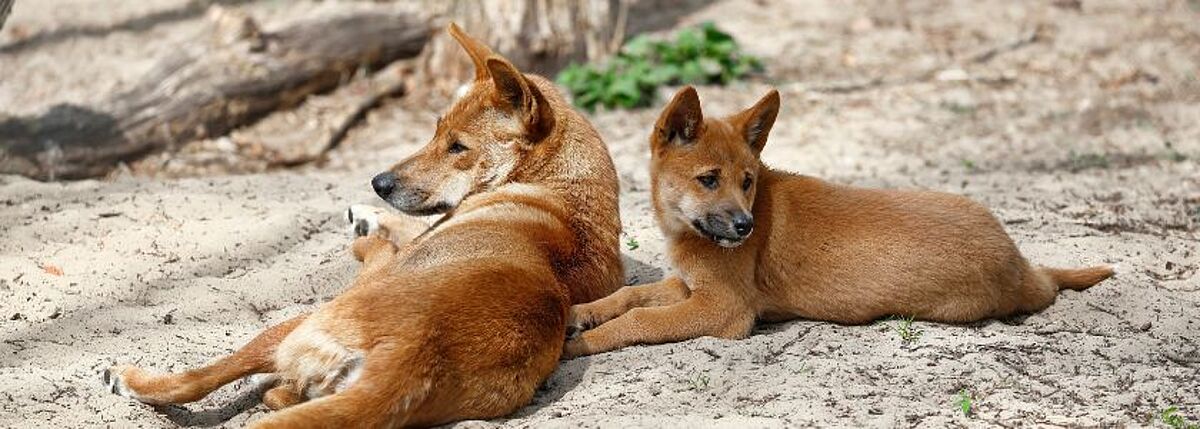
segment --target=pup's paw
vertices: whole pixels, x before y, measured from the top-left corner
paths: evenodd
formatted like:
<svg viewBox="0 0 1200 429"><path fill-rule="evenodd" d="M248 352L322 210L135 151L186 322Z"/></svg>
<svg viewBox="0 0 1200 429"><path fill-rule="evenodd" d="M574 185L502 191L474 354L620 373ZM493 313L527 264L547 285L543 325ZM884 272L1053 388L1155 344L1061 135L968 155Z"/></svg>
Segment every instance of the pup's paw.
<svg viewBox="0 0 1200 429"><path fill-rule="evenodd" d="M584 342L582 337L569 339L564 345L560 359L561 360L570 360L575 358L592 354L589 349L588 345Z"/></svg>
<svg viewBox="0 0 1200 429"><path fill-rule="evenodd" d="M583 332L593 328L598 325L595 321L597 319L582 305L575 305L570 308L567 322L566 333L566 339L573 339L577 337Z"/></svg>
<svg viewBox="0 0 1200 429"><path fill-rule="evenodd" d="M348 209L346 215L350 226L354 235L358 237L365 236L375 233L379 228L379 217L383 213L383 209L367 205L355 204Z"/></svg>

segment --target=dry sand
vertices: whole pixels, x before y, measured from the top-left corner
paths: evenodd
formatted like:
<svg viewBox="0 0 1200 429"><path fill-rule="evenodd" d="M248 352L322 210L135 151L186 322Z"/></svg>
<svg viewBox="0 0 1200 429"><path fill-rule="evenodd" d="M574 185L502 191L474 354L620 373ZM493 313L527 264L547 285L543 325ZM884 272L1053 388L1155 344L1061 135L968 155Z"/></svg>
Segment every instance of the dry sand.
<svg viewBox="0 0 1200 429"><path fill-rule="evenodd" d="M1161 426L1155 416L1169 405L1200 421L1200 86L1200 6L1194 1L1083 1L1079 10L1071 2L721 1L689 17L690 22L714 19L768 61L765 79L728 88L700 88L707 113L727 112L750 103L772 86L781 88L785 104L764 156L775 167L863 186L935 189L969 195L993 208L1030 260L1051 265L1121 264L1120 275L1084 292L1067 291L1047 311L1027 317L959 326L915 322L920 338L903 342L893 320L860 327L801 321L761 326L745 341L705 339L640 347L564 362L532 404L506 419L459 426L563 427L1028 426ZM14 177L0 177L0 427L97 427L241 426L265 413L252 382L237 382L192 405L155 409L105 392L96 371L116 361L178 371L229 353L265 327L334 297L354 273L341 213L350 203L375 203L367 184L371 175L420 146L430 134L434 107L404 101L376 110L324 169L176 179L143 175L51 185ZM56 102L93 100L85 79L48 62L46 52L98 51L130 60L164 47L146 42L168 27L182 32L198 25L191 18L142 30L0 54L0 104L9 113L32 114ZM653 281L668 271L648 203L645 138L658 109L599 113L591 116L609 144L622 178L622 214L627 236L640 244L625 251L630 284ZM50 22L54 7L19 1L8 27ZM10 80L8 72L51 73L69 78ZM974 397L972 415L964 416L955 402L961 391ZM275 2L252 4L268 16L289 17ZM146 11L125 5L108 12L115 21ZM166 8L184 1L145 2ZM122 85L105 79L100 92ZM1020 43L1040 27L1034 42Z"/></svg>

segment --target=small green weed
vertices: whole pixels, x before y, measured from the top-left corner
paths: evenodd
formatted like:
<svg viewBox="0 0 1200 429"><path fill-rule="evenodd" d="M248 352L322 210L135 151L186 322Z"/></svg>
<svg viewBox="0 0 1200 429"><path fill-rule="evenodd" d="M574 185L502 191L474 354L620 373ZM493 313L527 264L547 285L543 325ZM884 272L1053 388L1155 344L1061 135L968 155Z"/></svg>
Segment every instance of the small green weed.
<svg viewBox="0 0 1200 429"><path fill-rule="evenodd" d="M640 246L640 244L636 238L631 236L627 241L626 244L627 247L630 251L638 249Z"/></svg>
<svg viewBox="0 0 1200 429"><path fill-rule="evenodd" d="M694 376L686 380L686 381L690 389L696 391L703 391L708 389L711 381L708 375L703 373L699 373Z"/></svg>
<svg viewBox="0 0 1200 429"><path fill-rule="evenodd" d="M1170 406L1161 412L1159 417L1165 425L1173 429L1200 429L1200 424L1194 423L1178 413L1178 407L1174 406Z"/></svg>
<svg viewBox="0 0 1200 429"><path fill-rule="evenodd" d="M592 111L598 106L609 108L630 108L648 106L653 100L657 88L663 85L684 84L726 84L754 72L762 71L762 64L757 58L743 54L732 36L720 30L710 21L697 27L682 29L672 41L656 41L642 35L629 40L613 58L603 64L572 64L560 72L557 79L572 95L577 106Z"/></svg>
<svg viewBox="0 0 1200 429"><path fill-rule="evenodd" d="M1082 154L1070 151L1067 164L1071 171L1079 171L1094 168L1099 168L1104 169L1110 167L1110 161L1107 154L1099 153L1084 153Z"/></svg>
<svg viewBox="0 0 1200 429"><path fill-rule="evenodd" d="M894 329L900 337L904 344L910 344L920 339L923 334L923 330L912 325L916 316L910 316L908 317L899 317L895 320L899 321L894 327Z"/></svg>
<svg viewBox="0 0 1200 429"><path fill-rule="evenodd" d="M964 168L969 171L972 172L978 171L978 168L975 162L972 160L964 158L961 162Z"/></svg>
<svg viewBox="0 0 1200 429"><path fill-rule="evenodd" d="M1167 157L1169 161L1176 162L1182 162L1188 160L1187 156L1174 147L1170 140L1164 142L1167 152Z"/></svg>
<svg viewBox="0 0 1200 429"><path fill-rule="evenodd" d="M940 107L955 114L962 115L969 115L974 114L977 110L975 106L953 102L948 102L944 101L939 104Z"/></svg>
<svg viewBox="0 0 1200 429"><path fill-rule="evenodd" d="M958 394L955 404L956 404L963 414L965 416L969 417L971 413L973 404L973 400L971 395L966 389L962 389Z"/></svg>

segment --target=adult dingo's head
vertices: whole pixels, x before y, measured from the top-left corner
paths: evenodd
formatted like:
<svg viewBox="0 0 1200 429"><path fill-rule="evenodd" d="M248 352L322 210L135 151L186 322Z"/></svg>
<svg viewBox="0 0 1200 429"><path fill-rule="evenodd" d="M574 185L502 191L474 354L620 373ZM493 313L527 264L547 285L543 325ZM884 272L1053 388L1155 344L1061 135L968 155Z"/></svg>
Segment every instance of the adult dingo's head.
<svg viewBox="0 0 1200 429"><path fill-rule="evenodd" d="M475 67L475 77L464 93L438 121L434 136L424 148L372 179L372 186L380 197L396 208L407 213L421 215L443 213L456 207L468 196L493 189L508 182L527 157L535 156L534 148L544 139L553 127L555 119L550 105L533 80L539 78L524 75L508 61L465 33L453 23L448 30L470 57Z"/></svg>

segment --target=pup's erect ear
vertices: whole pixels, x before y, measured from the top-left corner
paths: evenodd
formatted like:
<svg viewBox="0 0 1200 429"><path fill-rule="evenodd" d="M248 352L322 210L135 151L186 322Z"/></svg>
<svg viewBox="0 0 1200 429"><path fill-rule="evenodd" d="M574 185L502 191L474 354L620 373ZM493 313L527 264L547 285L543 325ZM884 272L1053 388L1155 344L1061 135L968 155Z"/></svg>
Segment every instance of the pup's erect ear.
<svg viewBox="0 0 1200 429"><path fill-rule="evenodd" d="M511 63L499 56L494 55L486 60L486 66L495 87L494 100L498 106L511 112L524 121L531 141L540 140L549 129L553 122L553 115L546 100L538 89L518 70Z"/></svg>
<svg viewBox="0 0 1200 429"><path fill-rule="evenodd" d="M462 29L452 22L447 29L450 34L464 49L473 62L475 69L475 81L484 80L488 78L488 69L486 63L487 59L494 55L490 48L465 33Z"/></svg>
<svg viewBox="0 0 1200 429"><path fill-rule="evenodd" d="M780 105L780 96L777 90L773 89L768 93L753 106L746 110L733 116L730 120L743 136L745 140L756 154L761 152L764 147L771 129L777 117Z"/></svg>
<svg viewBox="0 0 1200 429"><path fill-rule="evenodd" d="M695 142L699 135L703 120L699 99L695 89L690 86L685 86L671 100L660 115L655 127L655 134L652 138L652 145L656 149L672 144L689 144Z"/></svg>

